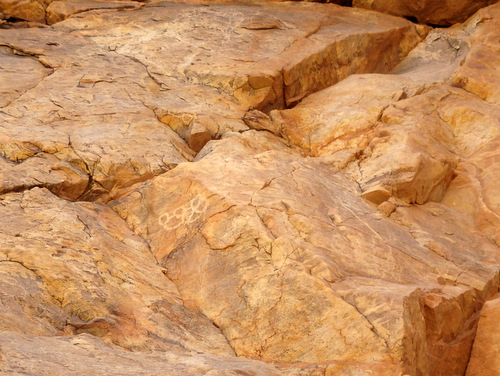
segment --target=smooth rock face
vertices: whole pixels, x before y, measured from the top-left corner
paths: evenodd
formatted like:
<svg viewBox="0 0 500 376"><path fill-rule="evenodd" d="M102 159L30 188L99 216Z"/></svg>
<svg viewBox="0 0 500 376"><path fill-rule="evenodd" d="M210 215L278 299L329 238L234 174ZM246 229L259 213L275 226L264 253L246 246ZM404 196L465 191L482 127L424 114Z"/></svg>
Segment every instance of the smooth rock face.
<svg viewBox="0 0 500 376"><path fill-rule="evenodd" d="M466 374L468 376L491 375L493 376L500 375L500 338L498 330L498 318L500 314L500 298L486 302L481 312L481 316L479 320L478 328L474 345Z"/></svg>
<svg viewBox="0 0 500 376"><path fill-rule="evenodd" d="M366 10L312 2L179 0L157 3L73 1L41 2L47 27L19 28L33 23L12 23L3 1L0 10L0 34L0 374L109 375L378 375L478 375L498 365L480 361L493 356L498 332L495 321L500 265L500 198L499 184L500 116L498 90L499 4L481 10L461 26L431 30L403 19ZM460 1L447 10L462 14Z"/></svg>
<svg viewBox="0 0 500 376"><path fill-rule="evenodd" d="M442 25L446 26L465 21L470 16L483 7L495 3L497 0L406 0L352 0L352 6L376 10L382 12L413 19L421 23L426 23L434 25Z"/></svg>

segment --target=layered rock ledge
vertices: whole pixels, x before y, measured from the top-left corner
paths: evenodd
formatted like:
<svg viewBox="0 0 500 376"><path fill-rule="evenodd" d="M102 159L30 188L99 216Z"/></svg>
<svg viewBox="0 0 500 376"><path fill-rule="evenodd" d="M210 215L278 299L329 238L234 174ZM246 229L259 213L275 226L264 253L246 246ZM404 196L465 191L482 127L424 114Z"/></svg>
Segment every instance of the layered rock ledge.
<svg viewBox="0 0 500 376"><path fill-rule="evenodd" d="M391 2L353 2L354 7L308 2L254 1L74 2L70 1L32 2L2 1L0 38L0 373L26 375L158 375L407 375L500 375L496 349L500 332L497 323L500 262L500 70L500 5L486 1L425 8L398 2L408 10L385 9ZM465 21L452 27L431 29L396 15L440 26ZM39 19L28 14L33 7L40 7ZM386 10L390 15L365 9Z"/></svg>

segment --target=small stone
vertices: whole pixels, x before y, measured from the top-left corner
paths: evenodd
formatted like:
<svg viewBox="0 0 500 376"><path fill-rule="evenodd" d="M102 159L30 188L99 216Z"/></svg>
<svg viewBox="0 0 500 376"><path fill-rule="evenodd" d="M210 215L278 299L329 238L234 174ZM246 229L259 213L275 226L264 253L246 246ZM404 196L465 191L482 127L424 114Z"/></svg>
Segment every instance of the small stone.
<svg viewBox="0 0 500 376"><path fill-rule="evenodd" d="M396 209L396 205L393 203L389 201L384 201L377 207L379 211L380 211L386 215L386 216L390 216Z"/></svg>
<svg viewBox="0 0 500 376"><path fill-rule="evenodd" d="M243 118L244 123L251 129L260 130L266 130L278 136L280 132L279 126L270 119L270 117L260 111L256 110L252 110L247 112Z"/></svg>

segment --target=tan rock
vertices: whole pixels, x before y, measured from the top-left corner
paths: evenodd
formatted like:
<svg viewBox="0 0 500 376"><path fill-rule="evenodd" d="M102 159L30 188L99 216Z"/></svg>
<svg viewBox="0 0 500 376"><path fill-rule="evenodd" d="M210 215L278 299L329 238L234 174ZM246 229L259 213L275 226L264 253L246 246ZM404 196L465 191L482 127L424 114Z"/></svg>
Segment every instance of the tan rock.
<svg viewBox="0 0 500 376"><path fill-rule="evenodd" d="M425 85L399 76L367 75L356 75L309 98L294 109L282 111L272 117L280 124L283 134L293 143L306 149L312 156L323 156L354 148L363 149L363 154L355 164L356 170L353 174L362 187L366 199L379 204L393 196L409 202L423 203L429 200L440 201L454 173L458 158L449 151L452 136L448 128L443 126L439 117L422 117L420 110L433 106L442 98L451 94L448 90L442 89L412 98L403 100L414 96Z"/></svg>
<svg viewBox="0 0 500 376"><path fill-rule="evenodd" d="M43 24L53 24L64 20L75 14L98 9L116 9L120 10L127 9L132 9L140 7L140 3L133 1L115 0L117 1L95 0L25 0L3 0L0 4L0 9L6 16L3 18L14 18L20 20L30 21Z"/></svg>
<svg viewBox="0 0 500 376"><path fill-rule="evenodd" d="M480 11L466 23L465 27L473 31L470 41L471 49L462 65L454 73L452 80L453 84L466 90L493 104L500 104L500 56L499 58L500 44L498 41L498 29L500 26L500 8L497 6L491 6Z"/></svg>
<svg viewBox="0 0 500 376"><path fill-rule="evenodd" d="M411 208L399 208L390 217L403 224L418 214L422 217L419 226L407 229L379 216L376 209L363 202L357 185L336 174L318 158L304 159L299 153L291 151L267 132L249 131L208 145L193 164L179 165L175 170L149 181L137 192L115 202L113 206L135 231L150 242L152 250L177 286L186 304L200 309L220 327L238 355L282 362L328 362L351 361L359 363L356 369L378 369L370 363L375 360L395 369L403 360L404 310L403 299L419 286L428 291L444 291L450 301L460 301L462 294L474 294L466 286L472 286L480 291L478 302L498 286L496 246L465 228L457 229L454 220L446 227L425 209L420 214ZM472 344L473 336L462 336L467 319L473 321L480 304L467 303L457 308L466 321L457 323L453 338L461 345L448 351L459 359ZM448 239L427 242L437 227L461 234L456 244ZM440 282L444 277L464 287L444 290ZM424 349L416 348L414 356L426 357ZM434 346L444 337L437 335L428 346ZM468 246L474 243L478 246L472 251ZM456 265L475 265L466 269ZM465 370L466 362L456 366ZM413 327L413 315L407 325Z"/></svg>
<svg viewBox="0 0 500 376"><path fill-rule="evenodd" d="M168 373L173 376L196 375L200 374L237 376L242 375L269 376L277 376L282 373L270 365L260 362L232 357L228 357L190 352L135 353L112 347L104 343L98 338L88 334L82 334L70 337L33 337L11 332L2 332L0 336L0 372L7 374L48 374L56 376L64 376L70 374L78 376L94 375L99 376L123 376L127 375L158 376Z"/></svg>
<svg viewBox="0 0 500 376"><path fill-rule="evenodd" d="M56 170L60 164L72 165L72 169L87 176L88 185L81 191L81 183L69 184L73 179L70 174L60 171L68 186L61 189L66 197L106 201L121 194L135 184L167 170L193 157L193 153L179 136L159 122L153 111L133 99L119 85L126 85L129 79L143 85L155 84L140 63L128 63L130 73L123 75L120 70L106 63L110 60L97 58L87 70L76 66L58 67L56 72L25 92L10 104L4 107L0 152L7 159L17 162L43 158L43 161L29 162L32 166L45 165L52 160L51 170ZM47 176L47 169L39 168L38 179L49 181L55 180L52 175ZM80 112L83 106L88 112L83 121ZM50 159L44 158L48 154L57 157ZM29 132L37 127L38 133ZM60 87L67 88L68 92L62 91ZM20 103L31 103L24 107ZM41 109L31 114L35 108Z"/></svg>
<svg viewBox="0 0 500 376"><path fill-rule="evenodd" d="M445 81L451 78L452 83L464 68L470 56L476 56L475 47L469 50L468 45L482 39L494 41L494 30L498 30L495 17L498 7L493 6L483 10L462 28L435 31L398 66L392 75L354 75L336 85L310 96L293 109L272 113L273 119L279 126L283 135L293 143L308 151L311 156L326 156L353 149L363 149L362 153L344 170L362 186L364 198L377 204L384 202L392 196L408 202L424 203L429 200L438 201L442 199L448 186L457 173L458 155L470 158L471 154L483 148L494 151L498 129L498 109L479 100L474 96L448 86ZM495 201L496 188L490 185L487 202ZM485 75L495 75L495 68L489 69L486 64L481 72ZM481 160L492 159L491 153L481 153ZM483 211L481 217L492 217L489 210ZM491 227L487 232L489 236L495 236ZM467 136L463 133L474 128ZM493 228L499 223L495 218ZM479 73L470 77L482 77Z"/></svg>
<svg viewBox="0 0 500 376"><path fill-rule="evenodd" d="M18 163L12 162L0 156L0 194L8 192L17 192L22 191L36 187L45 187L55 194L62 198L74 200L82 196L89 184L89 177L79 169L64 161L61 161L51 154L38 153L36 158L30 158Z"/></svg>
<svg viewBox="0 0 500 376"><path fill-rule="evenodd" d="M174 374L241 375L464 375L483 303L498 293L500 264L500 195L497 176L500 133L495 63L498 34L498 4L484 9L462 26L435 30L413 50L429 29L380 13L309 2L178 0L134 5L127 2L54 2L47 8L56 23L52 27L0 30L0 245L0 373L50 374ZM275 367L240 357L274 362Z"/></svg>
<svg viewBox="0 0 500 376"><path fill-rule="evenodd" d="M116 10L135 9L140 7L140 3L133 1L126 1L120 0L116 1L88 0L58 0L50 2L46 9L46 20L47 24L51 25L64 20L75 14L93 10L106 9L118 9Z"/></svg>
<svg viewBox="0 0 500 376"><path fill-rule="evenodd" d="M0 11L6 15L5 18L14 18L28 21L32 21L40 23L45 23L45 9L46 5L44 1L40 0L3 0L0 3Z"/></svg>
<svg viewBox="0 0 500 376"><path fill-rule="evenodd" d="M207 318L184 307L175 285L164 276L161 269L154 260L146 243L131 232L112 210L100 204L72 203L58 198L44 189L35 188L29 191L2 196L0 201L1 221L0 241L2 248L0 255L0 271L2 278L0 331L12 330L33 335L52 335L89 333L126 348L138 350L155 349L193 349L231 355L232 351L225 339Z"/></svg>
<svg viewBox="0 0 500 376"><path fill-rule="evenodd" d="M81 193L80 185L69 187L63 194L81 199L107 201L125 194L135 185L191 159L209 141L231 131L243 131L249 128L242 120L247 110L281 107L358 71L386 71L396 65L420 39L415 27L407 21L387 16L330 5L306 4L260 4L203 6L164 3L143 7L130 12L93 11L80 13L50 29L28 30L2 30L0 38L7 47L0 58L6 61L5 100L1 105L0 154L14 162L51 154L88 176L88 187ZM49 20L88 9L132 6L127 2L103 2L91 3L55 1L48 6ZM10 69L22 60L26 60L23 82L19 86ZM59 9L59 16L49 12ZM192 19L200 20L194 27ZM315 75L303 74L314 70ZM183 138L184 143L171 129Z"/></svg>
<svg viewBox="0 0 500 376"><path fill-rule="evenodd" d="M451 297L444 291L431 291L424 293L418 290L405 299L405 331L406 335L404 342L407 366L405 370L409 375L462 375L467 368L468 360L476 330L479 311L482 304L482 298L474 291L467 291L457 297Z"/></svg>
<svg viewBox="0 0 500 376"><path fill-rule="evenodd" d="M266 130L276 135L280 135L280 129L278 124L270 119L268 115L257 110L252 110L247 112L243 118L244 123L251 129L260 130Z"/></svg>
<svg viewBox="0 0 500 376"><path fill-rule="evenodd" d="M498 319L500 312L500 299L498 298L486 302L481 312L481 316L478 324L478 328L466 374L468 376L490 375L495 376L500 375L500 340L498 328Z"/></svg>
<svg viewBox="0 0 500 376"><path fill-rule="evenodd" d="M172 3L166 8L172 17L168 19L160 15L158 7L147 7L136 14L136 23L153 18L167 30L159 34L155 29L161 25L148 23L143 32L138 31L137 37L131 38L119 33L122 24L129 23L127 13L115 17L115 28L111 29L97 18L75 18L57 26L64 30L78 29L83 21L89 30L85 34L106 46L117 47L116 53L132 56L147 65L160 82L167 84L167 78L179 78L214 88L233 97L246 108L264 109L283 106L284 102L291 103L307 94L332 84L356 71L386 71L396 65L419 40L415 27L407 22L381 15L328 5L310 4L267 4L258 6L250 5L236 7L215 5L208 7L199 7ZM169 42L169 50L173 55L169 64L165 64L164 56L152 45ZM193 33L182 15L188 12L201 22ZM382 49L384 53L378 60L373 57ZM311 67L316 67L313 74L303 75L305 71L311 72ZM222 22L219 28L224 34L217 33L217 26ZM145 37L149 43L138 42Z"/></svg>
<svg viewBox="0 0 500 376"><path fill-rule="evenodd" d="M26 91L35 87L46 77L53 73L53 70L40 63L36 58L28 56L23 56L20 51L5 47L0 47L0 57L2 64L0 71L2 78L0 82L0 107L5 107L11 102L17 99Z"/></svg>
<svg viewBox="0 0 500 376"><path fill-rule="evenodd" d="M407 0L353 0L353 6L369 9L373 9L382 12L413 19L418 22L436 25L451 25L459 22L463 22L481 8L496 2L493 0L449 0L445 1L433 0L419 0L415 1Z"/></svg>

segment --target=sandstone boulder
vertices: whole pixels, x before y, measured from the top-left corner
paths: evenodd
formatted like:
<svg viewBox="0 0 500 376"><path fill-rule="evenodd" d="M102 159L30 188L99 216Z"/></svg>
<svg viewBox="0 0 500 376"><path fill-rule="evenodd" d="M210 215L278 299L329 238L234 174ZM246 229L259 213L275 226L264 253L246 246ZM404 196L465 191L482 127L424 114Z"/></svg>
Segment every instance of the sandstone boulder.
<svg viewBox="0 0 500 376"><path fill-rule="evenodd" d="M0 10L5 16L5 18L14 18L22 20L31 21L41 23L45 23L45 11L46 5L44 1L40 0L2 0L0 3Z"/></svg>

